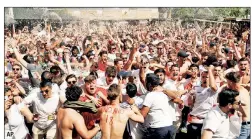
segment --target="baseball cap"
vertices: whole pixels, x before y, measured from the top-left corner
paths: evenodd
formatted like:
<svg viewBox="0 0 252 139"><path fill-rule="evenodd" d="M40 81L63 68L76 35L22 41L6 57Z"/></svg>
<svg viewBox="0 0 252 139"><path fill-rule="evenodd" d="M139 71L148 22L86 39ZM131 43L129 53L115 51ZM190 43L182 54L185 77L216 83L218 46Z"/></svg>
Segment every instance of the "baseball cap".
<svg viewBox="0 0 252 139"><path fill-rule="evenodd" d="M128 77L132 75L132 72L130 71L120 71L118 74L119 78L120 76L124 77Z"/></svg>
<svg viewBox="0 0 252 139"><path fill-rule="evenodd" d="M179 51L177 55L178 57L182 57L184 58L190 55L186 53L186 52L182 50L180 51Z"/></svg>

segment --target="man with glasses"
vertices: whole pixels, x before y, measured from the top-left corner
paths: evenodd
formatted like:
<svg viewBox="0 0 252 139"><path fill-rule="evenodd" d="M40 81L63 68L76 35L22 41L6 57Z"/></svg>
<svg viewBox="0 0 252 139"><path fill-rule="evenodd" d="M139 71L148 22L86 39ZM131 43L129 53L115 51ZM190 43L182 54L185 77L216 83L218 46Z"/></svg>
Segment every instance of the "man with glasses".
<svg viewBox="0 0 252 139"><path fill-rule="evenodd" d="M201 139L221 138L226 139L228 138L229 134L229 118L228 114L232 113L232 114L237 110L238 110L241 104L241 102L239 96L239 92L230 89L227 89L223 90L219 93L218 98L219 106L214 107L212 110L210 110L205 118L203 123Z"/></svg>
<svg viewBox="0 0 252 139"><path fill-rule="evenodd" d="M33 112L35 115L37 119L32 128L33 134L33 138L36 139L42 139L45 135L47 139L52 139L55 137L56 133L56 120L55 122L56 116L56 112L59 106L59 97L58 93L53 93L52 87L52 83L50 82L46 82L46 81L40 83L40 92L35 93L31 94L24 99L24 103L27 104L31 104L33 108Z"/></svg>
<svg viewBox="0 0 252 139"><path fill-rule="evenodd" d="M13 39L12 44L11 49L12 47L16 56L16 58L28 71L29 78L31 82L32 87L38 87L39 85L39 76L42 72L42 67L34 61L36 60L34 58L32 55L26 55L22 58L20 54L16 45L17 45L15 41Z"/></svg>
<svg viewBox="0 0 252 139"><path fill-rule="evenodd" d="M71 74L67 76L65 82L66 80L67 86L68 87L70 87L76 85L77 81L77 77L73 74ZM63 89L61 90L60 91L60 102L63 103L66 101L65 91L67 90Z"/></svg>

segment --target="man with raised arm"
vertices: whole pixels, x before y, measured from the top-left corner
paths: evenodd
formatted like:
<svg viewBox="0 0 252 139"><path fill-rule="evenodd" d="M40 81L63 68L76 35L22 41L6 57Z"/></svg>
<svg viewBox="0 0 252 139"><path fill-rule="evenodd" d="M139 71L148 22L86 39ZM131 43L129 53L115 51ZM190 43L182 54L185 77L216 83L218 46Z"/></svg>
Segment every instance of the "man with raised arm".
<svg viewBox="0 0 252 139"><path fill-rule="evenodd" d="M71 108L66 108L64 105L63 107L59 108L57 116L57 134L56 138L59 139L70 139L74 138L79 139L80 137L83 138L91 138L96 135L96 134L100 129L99 125L96 125L93 129L88 131L83 118L80 113L76 110ZM77 102L79 98L82 93L82 89L80 87L76 86L71 86L66 89L66 98L68 102ZM66 103L67 102L63 103L66 104Z"/></svg>
<svg viewBox="0 0 252 139"><path fill-rule="evenodd" d="M109 87L108 92L108 100L110 100L110 104L102 107L100 108L98 113L100 117L100 123L102 134L102 139L121 139L123 138L123 134L126 126L126 124L129 118L134 121L142 123L144 122L144 119L137 107L138 106L132 105L131 104L131 109L129 108L125 109L120 107L119 103L121 92L120 86L116 84L113 84Z"/></svg>

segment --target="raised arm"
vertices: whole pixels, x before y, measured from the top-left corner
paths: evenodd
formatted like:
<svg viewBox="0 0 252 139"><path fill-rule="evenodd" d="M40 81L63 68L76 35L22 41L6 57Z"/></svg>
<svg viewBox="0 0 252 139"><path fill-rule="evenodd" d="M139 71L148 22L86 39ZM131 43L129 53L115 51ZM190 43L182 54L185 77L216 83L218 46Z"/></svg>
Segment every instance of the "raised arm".
<svg viewBox="0 0 252 139"><path fill-rule="evenodd" d="M209 79L209 84L211 89L215 92L217 92L217 87L215 79L213 73L214 66L212 65L210 65L208 69Z"/></svg>
<svg viewBox="0 0 252 139"><path fill-rule="evenodd" d="M137 52L139 45L140 44L134 44L132 48L132 50L130 54L129 59L126 64L125 64L123 69L125 70L129 70L130 67L134 59L135 55L136 51Z"/></svg>
<svg viewBox="0 0 252 139"><path fill-rule="evenodd" d="M15 40L12 40L11 47L12 47L17 60L27 69L28 64L22 57L18 51L17 45Z"/></svg>

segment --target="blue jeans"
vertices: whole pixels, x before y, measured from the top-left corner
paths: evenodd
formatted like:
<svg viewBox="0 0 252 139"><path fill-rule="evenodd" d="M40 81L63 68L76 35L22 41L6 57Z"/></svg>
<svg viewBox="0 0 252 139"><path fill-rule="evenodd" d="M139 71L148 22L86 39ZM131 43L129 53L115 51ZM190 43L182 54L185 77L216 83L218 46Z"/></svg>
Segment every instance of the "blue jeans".
<svg viewBox="0 0 252 139"><path fill-rule="evenodd" d="M146 139L175 139L176 132L176 128L172 125L170 126L158 128L148 128L146 133L143 138Z"/></svg>
<svg viewBox="0 0 252 139"><path fill-rule="evenodd" d="M250 124L246 124L248 125L242 125L241 128L240 135L238 139L250 139Z"/></svg>

